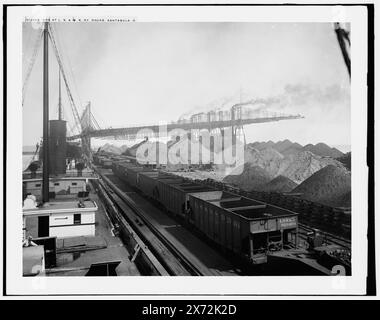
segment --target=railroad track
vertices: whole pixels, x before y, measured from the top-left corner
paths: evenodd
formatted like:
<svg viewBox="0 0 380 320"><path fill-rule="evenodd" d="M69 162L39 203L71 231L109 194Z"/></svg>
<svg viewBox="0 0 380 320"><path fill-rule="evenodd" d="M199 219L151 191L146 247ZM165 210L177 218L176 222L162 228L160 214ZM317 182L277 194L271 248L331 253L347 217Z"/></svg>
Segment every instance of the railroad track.
<svg viewBox="0 0 380 320"><path fill-rule="evenodd" d="M324 235L325 242L329 244L333 244L338 245L345 249L351 250L351 241L342 237L320 230L321 234ZM304 224L299 223L299 236L303 239L307 240L307 233L312 232L316 229L308 226Z"/></svg>
<svg viewBox="0 0 380 320"><path fill-rule="evenodd" d="M123 216L120 210L116 206L115 201L110 196L106 189L107 187L101 181L97 181L97 191L103 202L103 205L107 215L110 214L110 219L112 224L117 223L122 230L122 238L131 255L131 260L141 267L138 267L141 273L145 275L155 275L166 276L170 275L148 247L144 243L141 238L134 230L128 222ZM139 254L145 256L149 262L143 262L144 258L139 259L137 258ZM141 260L141 264L139 261L135 259Z"/></svg>
<svg viewBox="0 0 380 320"><path fill-rule="evenodd" d="M124 214L132 210L133 216L128 215L128 218L142 237L146 239L146 243L149 243L149 247L171 276L172 275L197 275L218 276L222 274L218 270L210 269L195 259L197 255L188 251L186 255L186 250L179 250L175 243L170 241L170 235L166 230L162 230L155 220L155 216L151 215L151 209L136 204L140 202L136 196L137 193L125 188L124 182L118 178L115 180L110 170L96 170L109 190L110 196ZM343 252L351 251L351 241L347 239L325 231L321 230L319 232L323 235L325 244L334 244L339 246L345 250ZM313 231L313 228L305 224L299 223L299 237L306 241L308 237L308 233ZM150 236L146 237L145 232L149 228ZM181 243L177 241L180 247L184 242Z"/></svg>
<svg viewBox="0 0 380 320"><path fill-rule="evenodd" d="M220 275L215 271L211 270L206 267L197 265L190 258L186 256L172 243L168 240L152 222L147 219L144 213L130 197L98 170L98 173L107 187L107 192L110 198L112 198L115 204L125 216L125 217L135 229L135 230L143 240L170 275L174 275L211 276ZM129 210L126 210L125 206L127 206Z"/></svg>

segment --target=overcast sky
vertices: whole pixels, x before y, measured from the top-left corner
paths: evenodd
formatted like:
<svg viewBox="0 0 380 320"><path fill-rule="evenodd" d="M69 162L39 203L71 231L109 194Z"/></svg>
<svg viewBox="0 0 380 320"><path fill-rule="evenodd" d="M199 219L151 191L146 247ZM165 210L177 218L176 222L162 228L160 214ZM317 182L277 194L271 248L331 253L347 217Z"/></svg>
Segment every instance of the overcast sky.
<svg viewBox="0 0 380 320"><path fill-rule="evenodd" d="M91 22L87 23L58 23L53 25L73 96L80 112L87 101L91 101L93 112L101 127L123 127L133 124L153 123L176 120L185 113L209 106L216 106L222 101L229 99L238 102L241 94L243 100L262 99L267 105L269 110L305 115L305 119L250 125L245 128L247 142L290 139L302 144L324 142L331 145L350 145L350 87L348 75L332 25L328 23L120 23ZM40 47L27 89L23 111L24 145L34 145L42 135L42 48ZM50 119L57 119L58 89L58 66L50 45ZM23 24L23 80L26 73L38 32L29 24ZM70 106L65 89L63 89L63 100L68 127L73 126Z"/></svg>

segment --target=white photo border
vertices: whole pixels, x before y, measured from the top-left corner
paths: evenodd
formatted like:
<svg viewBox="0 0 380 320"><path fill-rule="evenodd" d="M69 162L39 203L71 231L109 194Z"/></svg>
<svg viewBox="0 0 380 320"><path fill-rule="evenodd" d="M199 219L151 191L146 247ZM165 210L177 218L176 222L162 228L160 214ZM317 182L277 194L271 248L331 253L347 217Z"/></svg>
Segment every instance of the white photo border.
<svg viewBox="0 0 380 320"><path fill-rule="evenodd" d="M150 297L158 295L171 296L225 296L229 298L260 295L364 295L366 291L367 263L368 189L368 168L366 164L367 124L367 8L363 6L290 6L160 6L128 6L42 6L45 16L56 17L80 17L84 18L101 17L135 18L137 22L182 21L287 22L349 22L351 26L351 133L352 159L352 277L299 276L197 277L108 277L103 278L75 277L47 277L31 278L22 276L22 219L21 196L22 164L21 156L22 144L22 113L21 101L22 83L22 23L25 17L35 14L35 7L11 6L7 8L7 114L6 191L6 295L128 295L137 296L146 295Z"/></svg>

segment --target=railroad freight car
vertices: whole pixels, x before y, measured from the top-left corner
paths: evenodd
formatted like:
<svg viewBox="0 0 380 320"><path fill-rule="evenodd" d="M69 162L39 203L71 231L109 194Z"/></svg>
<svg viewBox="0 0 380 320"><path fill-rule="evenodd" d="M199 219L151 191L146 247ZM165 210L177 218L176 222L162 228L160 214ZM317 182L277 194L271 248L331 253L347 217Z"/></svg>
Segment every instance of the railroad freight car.
<svg viewBox="0 0 380 320"><path fill-rule="evenodd" d="M127 164L130 162L122 160L124 161L114 161L112 165L112 169L113 173L123 180L124 182L125 180L124 176L125 174L125 164Z"/></svg>
<svg viewBox="0 0 380 320"><path fill-rule="evenodd" d="M103 167L106 168L112 168L113 164L113 161L109 158L105 156L98 156L96 159L96 163L97 163Z"/></svg>
<svg viewBox="0 0 380 320"><path fill-rule="evenodd" d="M196 183L174 175L140 166L123 161L113 162L113 172L121 179L141 192L146 196L153 199L174 215L183 217L188 223L192 225L211 241L215 243L223 249L253 264L262 264L267 262L267 255L269 251L280 251L288 246L297 247L298 221L298 214L291 211L233 193L221 190L200 183Z"/></svg>
<svg viewBox="0 0 380 320"><path fill-rule="evenodd" d="M136 166L132 164L127 161L120 161L113 164L113 171L120 179L134 187L136 187L137 172L142 171L144 171L144 168L140 166Z"/></svg>
<svg viewBox="0 0 380 320"><path fill-rule="evenodd" d="M209 187L199 184L189 182L175 183L171 183L165 180L159 180L158 183L158 189L160 193L160 200L162 204L167 210L175 215L179 215L187 220L188 220L187 214L188 210L188 206L189 196L191 193L195 193L211 191L216 190Z"/></svg>
<svg viewBox="0 0 380 320"><path fill-rule="evenodd" d="M297 244L297 225L298 214L278 207L268 205L264 203L223 191L194 193L189 195L189 201L191 221L205 236L227 250L245 259L247 259L253 264L261 264L267 262L267 251L278 251L283 249L286 244Z"/></svg>
<svg viewBox="0 0 380 320"><path fill-rule="evenodd" d="M110 156L110 160L113 162L122 161L126 161L126 159L127 161L126 156L120 155L112 155L114 156Z"/></svg>
<svg viewBox="0 0 380 320"><path fill-rule="evenodd" d="M98 165L99 163L99 155L95 154L93 156L93 160L94 164Z"/></svg>
<svg viewBox="0 0 380 320"><path fill-rule="evenodd" d="M153 185L154 184L155 184L154 180L159 178L160 179L179 179L183 180L182 179L174 176L159 172L157 176L156 175L157 171L147 166L141 167L143 166L137 166L133 164L123 164L124 170L124 180L131 186L137 189L138 189L144 193L140 186L140 174L147 174L149 175L145 178L147 179L152 178Z"/></svg>
<svg viewBox="0 0 380 320"><path fill-rule="evenodd" d="M163 192L162 188L160 188L160 186L168 184L174 185L175 184L180 184L184 183L184 179L180 177L176 177L173 176L169 177L165 177L156 179L155 184L155 186L153 192L153 198L158 202L167 210L168 210L165 205L166 201L165 200L166 195Z"/></svg>
<svg viewBox="0 0 380 320"><path fill-rule="evenodd" d="M147 169L143 167L139 166L137 166L130 164L132 165L125 165L125 178L127 183L131 186L135 188L137 187L138 179L138 173L140 172L147 171L151 172L151 169Z"/></svg>
<svg viewBox="0 0 380 320"><path fill-rule="evenodd" d="M157 192L157 187L158 179L179 179L172 175L168 174L158 171L154 171L148 172L149 171L145 172L139 172L138 176L138 180L137 187L140 191L148 197L150 198L154 198L156 199ZM155 189L156 191L154 194Z"/></svg>

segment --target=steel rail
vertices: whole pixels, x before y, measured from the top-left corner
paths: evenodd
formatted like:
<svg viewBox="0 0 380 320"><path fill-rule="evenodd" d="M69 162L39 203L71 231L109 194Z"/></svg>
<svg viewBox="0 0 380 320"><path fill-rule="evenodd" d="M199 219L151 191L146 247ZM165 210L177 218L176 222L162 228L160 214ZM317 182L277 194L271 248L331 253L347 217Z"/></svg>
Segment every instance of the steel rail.
<svg viewBox="0 0 380 320"><path fill-rule="evenodd" d="M133 212L149 229L156 237L169 251L181 264L189 273L191 275L201 276L208 275L215 275L211 273L206 273L193 264L190 260L169 241L145 216L143 212L129 196L124 193L112 182L106 177L98 171L98 173L102 179L112 190ZM162 261L162 258L157 257ZM166 266L169 268L171 266Z"/></svg>
<svg viewBox="0 0 380 320"><path fill-rule="evenodd" d="M319 229L318 229L322 235L324 235L327 242L339 245L350 250L351 250L351 241L349 240L335 235L324 231ZM299 229L302 229L307 232L311 232L318 228L313 228L309 226L299 223ZM300 236L302 236L301 233Z"/></svg>

